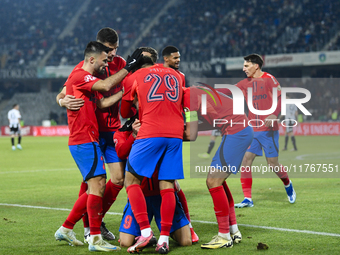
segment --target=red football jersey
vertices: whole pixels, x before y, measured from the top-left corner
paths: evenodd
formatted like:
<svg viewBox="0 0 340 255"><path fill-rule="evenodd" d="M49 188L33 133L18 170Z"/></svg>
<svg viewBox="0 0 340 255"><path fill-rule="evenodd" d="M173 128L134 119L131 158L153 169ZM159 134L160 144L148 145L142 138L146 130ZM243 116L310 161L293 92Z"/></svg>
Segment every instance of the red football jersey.
<svg viewBox="0 0 340 255"><path fill-rule="evenodd" d="M177 69L178 70L174 69L173 70L175 71L179 74L183 82L183 87L185 87L185 74ZM163 63L160 63L156 64L156 66L164 67L164 64Z"/></svg>
<svg viewBox="0 0 340 255"><path fill-rule="evenodd" d="M99 131L104 132L111 132L115 131L121 127L119 112L119 102L110 107L102 109L98 108L97 107L96 114L99 127ZM116 73L126 66L126 61L120 56L116 55L111 62L108 62L108 67L103 75L93 75L101 79L105 79L110 76ZM120 83L109 91L107 92L100 92L104 97L108 97L122 90L122 84ZM73 70L80 68L83 66L84 61L81 61Z"/></svg>
<svg viewBox="0 0 340 255"><path fill-rule="evenodd" d="M197 87L191 87L184 90L184 107L189 109L191 111L196 111L198 115L198 119L211 126L211 129L220 129L223 135L234 134L242 130L248 126L248 119L245 114L241 115L233 115L233 99L221 93L216 94L209 89L205 87L201 89ZM206 109L206 114L202 115L201 109L202 105L202 95L206 95L207 102ZM209 91L214 97L214 99L209 95L204 90L209 90Z"/></svg>
<svg viewBox="0 0 340 255"><path fill-rule="evenodd" d="M154 65L150 67L140 69L133 74L134 79L131 91L130 101L131 103L137 94L139 107L139 119L141 122L141 126L137 136L137 139L156 137L183 138L184 122L182 114L183 104L182 106L183 94L182 81L179 75L172 69Z"/></svg>
<svg viewBox="0 0 340 255"><path fill-rule="evenodd" d="M266 110L270 109L273 103L273 88L276 87L277 89L277 97L279 98L281 95L281 88L279 82L275 78L275 77L268 73L264 72L264 74L259 78L244 79L236 85L242 90L246 101L248 102L248 88L252 88L252 104L255 109L260 110ZM250 121L250 125L253 126L254 132L265 131L278 130L278 125L277 121L273 122L273 127L266 127L264 124L265 120L268 116L272 114L264 115L257 115L249 111L248 117ZM276 110L274 108L273 112Z"/></svg>
<svg viewBox="0 0 340 255"><path fill-rule="evenodd" d="M119 102L109 107L103 109L97 108L96 113L97 118L99 127L99 131L104 132L113 132L117 130L121 127L121 124L119 112ZM106 72L103 76L98 76L98 78L105 79L110 76L116 73L126 66L126 62L123 58L119 56L115 56L111 62L108 62L108 68L106 68ZM107 92L100 92L104 97L108 97L122 90L122 84L120 83L109 91Z"/></svg>
<svg viewBox="0 0 340 255"><path fill-rule="evenodd" d="M68 122L69 127L70 131L69 141L68 145L75 145L97 141L98 143L99 136L97 119L95 114L96 104L97 99L101 99L102 95L96 91L92 91L92 87L99 79L93 76L88 72L81 68L75 68L71 73L68 78L65 84L66 86L66 92L68 95L72 95L78 98L82 98L84 101L84 105L77 111L67 110Z"/></svg>

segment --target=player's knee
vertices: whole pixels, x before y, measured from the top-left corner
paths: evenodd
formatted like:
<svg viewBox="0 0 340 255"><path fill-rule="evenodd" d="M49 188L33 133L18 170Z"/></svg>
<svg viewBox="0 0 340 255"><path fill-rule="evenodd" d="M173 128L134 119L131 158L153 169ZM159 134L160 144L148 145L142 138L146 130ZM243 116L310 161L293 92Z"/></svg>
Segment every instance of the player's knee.
<svg viewBox="0 0 340 255"><path fill-rule="evenodd" d="M134 242L130 240L120 239L120 247L128 247L132 246Z"/></svg>
<svg viewBox="0 0 340 255"><path fill-rule="evenodd" d="M209 189L220 186L218 180L218 178L207 178L206 181L207 188Z"/></svg>
<svg viewBox="0 0 340 255"><path fill-rule="evenodd" d="M182 246L191 246L192 244L191 236L187 236L189 237L181 238L181 240L179 240L179 245Z"/></svg>
<svg viewBox="0 0 340 255"><path fill-rule="evenodd" d="M124 178L122 178L112 177L111 180L112 183L119 186L123 186L124 184Z"/></svg>

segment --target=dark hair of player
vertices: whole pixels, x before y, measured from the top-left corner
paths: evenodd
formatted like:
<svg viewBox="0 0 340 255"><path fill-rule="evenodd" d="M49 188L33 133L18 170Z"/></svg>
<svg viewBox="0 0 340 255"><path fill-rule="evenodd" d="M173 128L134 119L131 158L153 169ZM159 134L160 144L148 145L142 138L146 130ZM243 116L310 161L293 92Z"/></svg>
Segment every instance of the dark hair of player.
<svg viewBox="0 0 340 255"><path fill-rule="evenodd" d="M112 49L107 47L106 46L99 42L95 41L92 41L88 43L86 48L84 52L84 56L85 58L91 56L95 54L101 54L103 51L107 53Z"/></svg>
<svg viewBox="0 0 340 255"><path fill-rule="evenodd" d="M140 47L140 48L143 52L147 52L151 54L151 58L153 62L152 64L156 63L158 58L158 53L154 48L150 47Z"/></svg>
<svg viewBox="0 0 340 255"><path fill-rule="evenodd" d="M261 56L258 54L254 53L252 54L251 54L247 56L244 57L244 59L245 61L258 64L261 70L263 64L263 60Z"/></svg>
<svg viewBox="0 0 340 255"><path fill-rule="evenodd" d="M170 56L172 52L173 53L179 52L178 48L177 48L174 46L168 46L164 48L162 52L162 56L164 57L165 56Z"/></svg>
<svg viewBox="0 0 340 255"><path fill-rule="evenodd" d="M96 40L102 43L106 43L115 44L118 40L118 34L114 29L107 27L98 31L97 35Z"/></svg>

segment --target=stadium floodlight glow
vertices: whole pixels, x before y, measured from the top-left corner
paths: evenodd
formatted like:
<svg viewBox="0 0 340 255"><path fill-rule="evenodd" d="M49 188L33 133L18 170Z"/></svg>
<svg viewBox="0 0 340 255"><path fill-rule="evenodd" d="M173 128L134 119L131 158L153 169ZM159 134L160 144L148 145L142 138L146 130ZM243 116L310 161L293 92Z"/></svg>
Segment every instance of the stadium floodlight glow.
<svg viewBox="0 0 340 255"><path fill-rule="evenodd" d="M259 110L254 108L253 103L254 100L263 99L258 97L263 97L264 100L267 96L266 94L255 96L253 97L252 88L248 88L248 93L247 104L250 112L256 115L268 115L274 112L277 107L277 91L281 89L281 103L282 115L286 115L286 104L293 104L297 106L301 111L305 115L309 116L313 115L301 104L308 102L311 98L311 93L307 89L301 88L293 88L287 87L283 88L279 87L273 87L273 100L271 108L267 110ZM221 88L230 90L233 96L233 115L240 115L245 114L244 107L244 97L243 93L241 89L234 85L220 84L215 84L215 88L217 89ZM202 115L207 115L207 96L203 94L201 98L201 104L202 108L201 111ZM305 98L295 99L287 99L286 97L287 93L301 93L305 95Z"/></svg>

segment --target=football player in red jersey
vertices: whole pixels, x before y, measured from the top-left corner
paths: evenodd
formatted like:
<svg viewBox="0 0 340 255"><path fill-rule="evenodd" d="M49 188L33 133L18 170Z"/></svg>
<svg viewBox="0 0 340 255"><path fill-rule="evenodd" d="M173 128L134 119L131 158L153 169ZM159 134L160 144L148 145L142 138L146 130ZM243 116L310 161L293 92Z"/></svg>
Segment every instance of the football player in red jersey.
<svg viewBox="0 0 340 255"><path fill-rule="evenodd" d="M83 177L83 180L87 182L89 189L88 193L83 193L78 199L64 224L56 231L55 236L56 240L62 240L66 241L72 245L82 245L84 244L76 239L73 232L73 228L76 223L83 215L87 210L89 221L90 230L89 251L106 251L119 250L119 247L114 246L106 242L102 238L100 228L102 222L103 202L103 198L106 182L106 172L101 151L99 147L99 132L97 120L95 113L96 107L104 108L112 105L121 99L122 91L105 99L98 91L109 91L115 84L116 77L111 76L104 80L102 80L94 76L95 73L100 74L104 73L107 66L107 55L111 49L98 42L89 42L84 53L85 58L81 68L74 68L66 82L66 93L73 96L84 100L84 105L77 111L67 110L68 122L70 131L69 142L69 149ZM137 50L133 55L133 59L128 59L129 62L139 62L141 51Z"/></svg>
<svg viewBox="0 0 340 255"><path fill-rule="evenodd" d="M221 100L216 100L208 96L216 92L206 87L191 87L184 90L184 106L186 119L185 140L196 140L198 129L218 129L222 134L222 141L209 167L209 171L206 183L213 201L215 214L218 225L218 233L210 242L202 244L200 248L209 249L228 248L241 241L242 237L237 225L233 198L226 182L231 173L236 174L240 169L243 157L253 138L253 130L248 124L248 119L245 114L241 115L233 115L233 99L221 93L215 95ZM206 103L207 107L206 114L202 114L200 110L203 95L207 98ZM197 124L200 120L200 125Z"/></svg>
<svg viewBox="0 0 340 255"><path fill-rule="evenodd" d="M268 164L282 181L284 185L290 203L294 203L296 199L296 194L291 181L288 176L286 169L278 162L279 142L279 136L277 120L281 110L281 88L279 82L271 74L262 71L263 60L261 56L257 54L250 54L244 58L243 70L248 77L235 85L242 90L245 98L248 98L248 88L252 88L252 105L248 105L249 111L248 117L254 130L254 140L245 154L243 159L241 173L241 183L245 199L240 203L234 206L238 208L249 207L253 207L252 195L251 191L252 187L252 179L251 166L256 156L262 156L262 149L264 150L266 158ZM271 109L273 101L273 88L277 88L277 109L270 114L264 115L255 115L250 109L263 110Z"/></svg>
<svg viewBox="0 0 340 255"><path fill-rule="evenodd" d="M176 204L174 192L174 180L183 178L182 151L182 142L184 127L184 122L182 114L182 98L183 94L182 85L182 80L178 74L171 68L167 68L154 64L151 58L144 56L143 58L145 65L133 74L131 93L124 108L131 109L134 99L138 99L139 118L141 126L136 139L133 145L127 162L126 169L125 184L131 206L137 221L141 230L141 235L133 246L128 248L128 252L132 253L141 251L150 241L153 236L149 223L145 200L140 185L143 177L151 178L157 164L159 169L160 191L162 197L161 214L161 235L158 241L156 250L160 253L169 252L169 238L172 221ZM144 165L139 163L144 161Z"/></svg>
<svg viewBox="0 0 340 255"><path fill-rule="evenodd" d="M97 108L96 115L99 127L99 144L110 172L111 179L107 183L105 191L105 200L103 206L103 216L107 212L116 199L123 186L124 178L124 165L121 159L117 155L114 147L113 138L114 132L121 127L119 112L119 101L117 103L109 107L101 109ZM108 53L108 66L106 66L103 73L96 73L95 76L101 79L104 79L112 75L115 76L115 84L110 91L102 92L101 93L104 97L108 97L122 90L121 82L131 69L128 70L124 68L126 65L126 61L121 57L116 54L119 46L119 38L117 33L114 29L106 27L100 30L97 34L97 41L111 49ZM77 110L81 107L83 103L82 99L66 94L65 87L64 87L62 92L57 96L57 100L60 106L64 106L70 110ZM107 240L114 240L115 236L107 229L103 221L101 228L102 236ZM84 238L85 242L89 235L89 229L87 215L85 214L83 218L84 224ZM86 182L83 182L80 189L79 196L86 192L87 188ZM83 64L82 60L74 69L80 68Z"/></svg>

